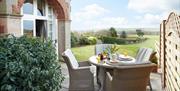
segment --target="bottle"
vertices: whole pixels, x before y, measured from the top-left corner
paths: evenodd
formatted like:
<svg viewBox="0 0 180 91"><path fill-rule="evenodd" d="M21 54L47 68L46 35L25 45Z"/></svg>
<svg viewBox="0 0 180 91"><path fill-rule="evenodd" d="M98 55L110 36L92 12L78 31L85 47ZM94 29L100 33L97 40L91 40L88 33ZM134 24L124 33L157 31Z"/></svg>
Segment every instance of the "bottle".
<svg viewBox="0 0 180 91"><path fill-rule="evenodd" d="M103 54L100 54L100 60L102 61L104 59Z"/></svg>

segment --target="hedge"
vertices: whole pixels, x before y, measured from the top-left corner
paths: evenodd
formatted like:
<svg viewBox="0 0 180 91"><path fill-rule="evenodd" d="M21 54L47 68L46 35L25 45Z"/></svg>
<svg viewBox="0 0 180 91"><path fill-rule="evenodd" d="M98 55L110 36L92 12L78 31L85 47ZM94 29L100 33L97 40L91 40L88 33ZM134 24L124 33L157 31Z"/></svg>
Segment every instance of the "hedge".
<svg viewBox="0 0 180 91"><path fill-rule="evenodd" d="M51 41L46 41L39 38L31 38L24 36L22 37L6 36L0 38L0 91L58 91L61 89L61 85L64 78L61 72L61 68L60 63L57 59L56 51L54 46Z"/></svg>
<svg viewBox="0 0 180 91"><path fill-rule="evenodd" d="M126 42L126 40L117 38L115 37L107 37L103 36L99 39L101 39L103 43L108 44L125 44Z"/></svg>

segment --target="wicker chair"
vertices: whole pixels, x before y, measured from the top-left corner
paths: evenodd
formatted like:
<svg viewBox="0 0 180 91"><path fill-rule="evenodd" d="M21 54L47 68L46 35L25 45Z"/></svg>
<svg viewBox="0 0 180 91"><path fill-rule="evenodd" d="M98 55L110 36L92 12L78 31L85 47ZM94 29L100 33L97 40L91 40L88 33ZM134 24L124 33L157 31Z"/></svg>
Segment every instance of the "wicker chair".
<svg viewBox="0 0 180 91"><path fill-rule="evenodd" d="M147 61L149 61L149 58L153 51L151 48L140 48L138 51L138 52L136 56L136 62L140 62L141 63Z"/></svg>
<svg viewBox="0 0 180 91"><path fill-rule="evenodd" d="M121 66L117 68L116 67L113 71L113 74L111 74L108 72L106 72L106 91L146 91L146 87L149 80L150 73L155 65L156 64L150 63L148 64L135 65L127 66Z"/></svg>
<svg viewBox="0 0 180 91"><path fill-rule="evenodd" d="M101 53L109 47L113 46L111 45L113 44L99 44L95 45L95 53L97 56L100 52Z"/></svg>
<svg viewBox="0 0 180 91"><path fill-rule="evenodd" d="M70 49L67 49L62 55L62 56L64 60L67 65L69 73L70 78L69 87L69 91L94 91L94 82L93 73L91 73L90 69L90 65L87 61L83 62L77 62L77 61Z"/></svg>
<svg viewBox="0 0 180 91"><path fill-rule="evenodd" d="M136 61L137 63L141 63L149 61L149 59L151 55L153 52L154 51L150 48L140 48L138 51L137 55L136 56ZM152 86L150 80L150 78L148 84L150 88L150 91L152 91Z"/></svg>

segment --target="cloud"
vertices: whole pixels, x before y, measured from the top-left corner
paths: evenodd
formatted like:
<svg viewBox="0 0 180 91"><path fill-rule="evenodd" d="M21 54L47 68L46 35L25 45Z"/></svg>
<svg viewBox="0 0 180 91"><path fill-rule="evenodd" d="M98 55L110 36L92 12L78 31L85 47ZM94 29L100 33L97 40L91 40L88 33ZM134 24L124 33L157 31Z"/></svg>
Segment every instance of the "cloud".
<svg viewBox="0 0 180 91"><path fill-rule="evenodd" d="M126 18L122 17L103 17L99 19L90 20L82 21L84 22L80 24L82 25L78 27L79 26L74 26L71 28L76 29L84 30L93 29L103 29L113 27L118 27L127 25L128 21Z"/></svg>
<svg viewBox="0 0 180 91"><path fill-rule="evenodd" d="M161 22L161 15L155 15L148 13L144 15L140 22L140 24L141 24L146 27L158 27Z"/></svg>
<svg viewBox="0 0 180 91"><path fill-rule="evenodd" d="M73 15L72 13L72 29L78 29L82 30L91 29L100 29L113 27L117 27L125 25L128 22L126 18L122 17L112 17L105 15L111 12L110 11L101 6L97 4L91 4L86 6L78 12L74 13Z"/></svg>
<svg viewBox="0 0 180 91"><path fill-rule="evenodd" d="M134 28L141 27L145 27L152 28L150 27L158 28L160 23L163 21L161 20L167 19L169 14L172 10L178 11L179 10L180 12L180 0L129 0L128 5L128 10L130 9L135 11L137 12L133 12L134 14L130 15L130 14L123 16L113 16L118 12L113 12L110 10L105 8L100 5L96 4L91 4L81 8L80 10L75 12L71 14L72 16L72 29L75 30L82 30L101 29L113 27L122 28L128 28L132 27Z"/></svg>
<svg viewBox="0 0 180 91"><path fill-rule="evenodd" d="M95 18L109 12L108 10L96 4L90 4L92 5L88 5L86 6L78 12L77 12L72 15L72 19L75 20L79 21L83 20L87 20L90 19Z"/></svg>
<svg viewBox="0 0 180 91"><path fill-rule="evenodd" d="M159 27L159 25L162 21L163 20L167 19L169 14L170 13L166 12L161 14L156 14L146 13L141 16L135 16L137 27L143 26L144 27ZM135 22L132 23L135 24Z"/></svg>
<svg viewBox="0 0 180 91"><path fill-rule="evenodd" d="M155 12L170 11L168 12L172 11L176 11L180 10L180 0L129 0L128 5L128 9L134 10L141 13L148 13L146 12L151 13L149 12L153 13Z"/></svg>
<svg viewBox="0 0 180 91"><path fill-rule="evenodd" d="M132 26L139 27L159 27L159 24L163 21L161 20L167 19L170 12L174 11L178 13L180 10L180 0L129 0L128 4L128 8L129 10L133 10L137 12L138 14L139 12L139 15L134 17L134 19L137 21L132 21ZM131 26L130 24L129 26Z"/></svg>
<svg viewBox="0 0 180 91"><path fill-rule="evenodd" d="M120 27L124 26L128 24L128 20L124 17L106 17L102 18L99 22L100 23L96 25L98 25L98 28L105 28L116 27Z"/></svg>

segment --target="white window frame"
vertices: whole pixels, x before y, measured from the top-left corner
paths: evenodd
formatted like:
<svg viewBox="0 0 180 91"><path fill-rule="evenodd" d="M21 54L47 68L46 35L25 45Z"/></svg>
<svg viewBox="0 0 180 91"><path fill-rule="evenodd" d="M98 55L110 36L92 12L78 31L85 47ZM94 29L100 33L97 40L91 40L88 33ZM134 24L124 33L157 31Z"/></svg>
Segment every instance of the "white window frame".
<svg viewBox="0 0 180 91"><path fill-rule="evenodd" d="M45 1L45 16L38 16L37 13L38 8L37 7L37 0L33 0L33 14L23 14L23 6L21 9L21 15L23 15L22 19L21 20L21 35L24 35L23 21L26 20L34 21L33 22L33 36L36 37L36 20L38 19L39 20L43 20L47 21L47 37L49 38L50 37L49 34L50 30L49 32L48 28L49 30L48 26L49 28L48 23L49 19L48 15L49 13L47 12L49 12L48 8L49 6L46 0ZM56 35L57 31L57 21L55 17L54 13L53 11L52 19L53 27L52 25L53 29L52 27L52 32L54 32L52 36L53 41L54 40L57 39L57 33Z"/></svg>

